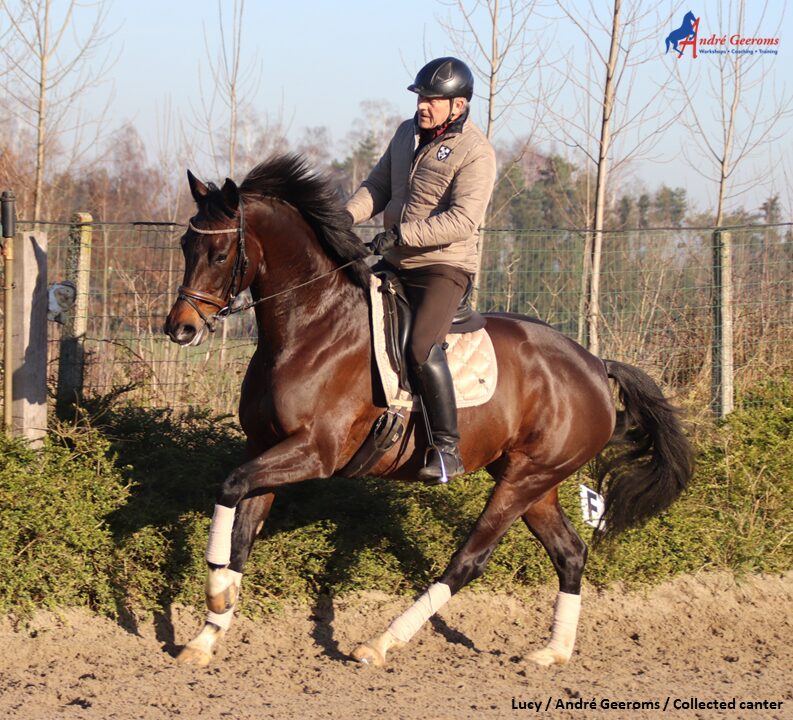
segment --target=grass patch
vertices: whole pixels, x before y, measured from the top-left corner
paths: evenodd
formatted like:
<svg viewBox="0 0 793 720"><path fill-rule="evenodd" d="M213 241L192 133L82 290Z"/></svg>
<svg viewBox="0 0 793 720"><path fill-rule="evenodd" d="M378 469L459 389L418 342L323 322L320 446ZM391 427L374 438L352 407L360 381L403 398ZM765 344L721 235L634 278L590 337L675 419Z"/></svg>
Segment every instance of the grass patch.
<svg viewBox="0 0 793 720"><path fill-rule="evenodd" d="M127 406L112 408L72 426L55 426L41 452L34 452L19 443L0 437L0 502L4 508L0 528L0 611L24 614L36 607L84 605L107 615L157 613L175 601L202 607L205 573L204 552L215 489L243 456L244 441L231 418L193 412L182 415ZM450 488L336 478L306 482L279 492L270 519L246 567L244 611L252 615L270 610L285 599L315 600L319 594L371 589L412 594L438 577L474 522L493 487L487 473L475 473L455 481ZM785 571L793 566L793 394L790 383L779 383L757 390L750 409L736 412L723 424L698 428L694 438L698 453L695 481L670 511L591 554L586 575L596 585L657 583L680 573L723 568L737 573ZM546 554L520 522L508 532L476 587L503 590L556 582ZM561 487L562 505L587 541L592 531L580 522L577 482L572 478Z"/></svg>

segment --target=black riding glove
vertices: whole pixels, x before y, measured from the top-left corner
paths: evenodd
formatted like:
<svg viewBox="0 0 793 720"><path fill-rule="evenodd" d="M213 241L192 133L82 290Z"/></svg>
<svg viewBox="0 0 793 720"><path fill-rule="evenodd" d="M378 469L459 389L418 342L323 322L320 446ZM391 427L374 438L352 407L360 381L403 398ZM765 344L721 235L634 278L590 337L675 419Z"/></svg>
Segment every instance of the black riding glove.
<svg viewBox="0 0 793 720"><path fill-rule="evenodd" d="M393 228L375 235L370 244L372 248L373 253L381 256L394 247L402 244L396 225Z"/></svg>

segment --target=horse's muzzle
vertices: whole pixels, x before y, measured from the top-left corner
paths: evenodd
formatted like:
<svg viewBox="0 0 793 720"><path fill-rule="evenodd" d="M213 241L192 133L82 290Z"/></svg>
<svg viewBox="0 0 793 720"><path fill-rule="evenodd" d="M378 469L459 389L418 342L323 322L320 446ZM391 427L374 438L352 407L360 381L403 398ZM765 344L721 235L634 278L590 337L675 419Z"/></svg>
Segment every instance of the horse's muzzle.
<svg viewBox="0 0 793 720"><path fill-rule="evenodd" d="M168 335L171 341L183 346L197 346L204 340L207 334L206 329L206 324L202 322L200 324L192 322L188 319L179 317L180 313L174 313L175 307L169 314L163 327L164 333Z"/></svg>

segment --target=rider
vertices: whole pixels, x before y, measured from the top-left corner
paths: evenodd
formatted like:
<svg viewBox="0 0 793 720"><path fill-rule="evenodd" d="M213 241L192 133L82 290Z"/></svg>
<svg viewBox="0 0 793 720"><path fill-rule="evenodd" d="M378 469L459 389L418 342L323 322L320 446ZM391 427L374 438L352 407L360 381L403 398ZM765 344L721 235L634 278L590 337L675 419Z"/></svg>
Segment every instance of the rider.
<svg viewBox="0 0 793 720"><path fill-rule="evenodd" d="M422 400L431 430L431 446L419 477L424 480L444 480L463 473L454 389L445 351L445 338L459 304L473 279L476 268L479 233L495 182L496 164L494 149L483 133L468 119L474 79L470 69L456 57L439 57L422 68L408 89L418 95L416 116L400 125L383 156L346 205L355 225L383 212L385 230L374 237L372 247L397 273L406 290L414 316L408 352L417 391Z"/></svg>

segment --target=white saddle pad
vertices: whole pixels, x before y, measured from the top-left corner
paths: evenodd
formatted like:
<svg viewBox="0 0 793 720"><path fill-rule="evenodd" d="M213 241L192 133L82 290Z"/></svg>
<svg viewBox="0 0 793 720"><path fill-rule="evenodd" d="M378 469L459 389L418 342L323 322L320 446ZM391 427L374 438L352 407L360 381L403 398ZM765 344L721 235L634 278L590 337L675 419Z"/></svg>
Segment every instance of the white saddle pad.
<svg viewBox="0 0 793 720"><path fill-rule="evenodd" d="M486 403L491 399L495 391L498 373L495 352L489 335L484 328L471 333L449 334L446 339L448 361L454 384L457 408L472 407ZM382 297L379 290L380 280L373 275L370 283L371 315L374 353L387 404L412 409L419 409L419 401L399 387L398 377L391 364L386 348L384 325L384 314Z"/></svg>

